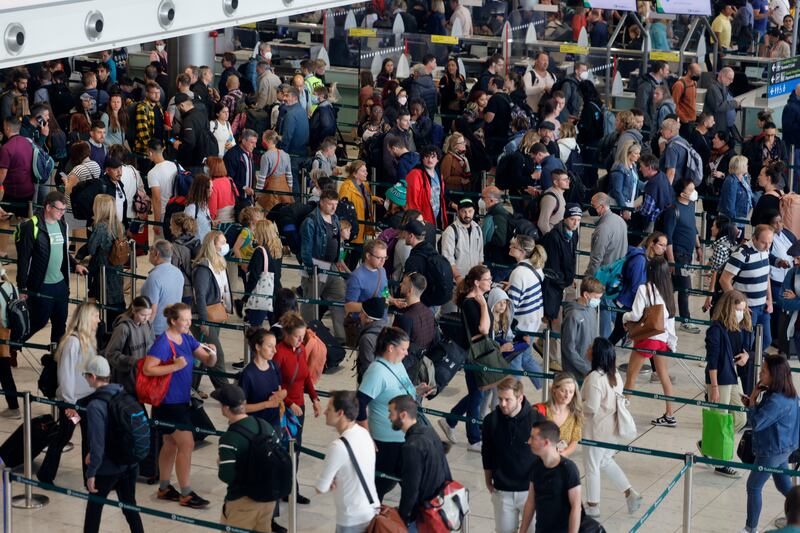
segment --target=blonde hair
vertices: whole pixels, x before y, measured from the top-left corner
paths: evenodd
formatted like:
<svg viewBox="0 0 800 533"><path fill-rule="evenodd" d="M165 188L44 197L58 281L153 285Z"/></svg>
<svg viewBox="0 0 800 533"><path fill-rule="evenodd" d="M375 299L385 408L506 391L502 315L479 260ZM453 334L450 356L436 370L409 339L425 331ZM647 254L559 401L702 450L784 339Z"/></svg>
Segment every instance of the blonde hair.
<svg viewBox="0 0 800 533"><path fill-rule="evenodd" d="M445 144L445 152L451 152L456 143L460 142L462 139L466 140L463 134L458 132L454 132L446 139Z"/></svg>
<svg viewBox="0 0 800 533"><path fill-rule="evenodd" d="M560 138L564 139L565 138L572 138L576 137L577 133L577 129L576 129L575 125L570 122L563 122L560 126Z"/></svg>
<svg viewBox="0 0 800 533"><path fill-rule="evenodd" d="M746 173L748 169L748 160L746 156L740 155L735 155L730 161L728 169L728 174L736 174L737 170L741 173Z"/></svg>
<svg viewBox="0 0 800 533"><path fill-rule="evenodd" d="M257 221L253 230L253 235L254 239L259 245L264 247L269 253L272 259L281 259L283 255L283 247L275 225L273 222L267 219L262 219Z"/></svg>
<svg viewBox="0 0 800 533"><path fill-rule="evenodd" d="M248 227L255 222L264 218L262 209L259 207L250 206L243 209L242 210L239 216L239 221L242 226Z"/></svg>
<svg viewBox="0 0 800 533"><path fill-rule="evenodd" d="M537 244L534 248L529 260L532 266L536 269L540 269L544 268L547 258L547 253L542 245Z"/></svg>
<svg viewBox="0 0 800 533"><path fill-rule="evenodd" d="M635 124L635 118L632 112L628 110L622 110L617 115L617 124L620 125L620 131L624 131L633 128Z"/></svg>
<svg viewBox="0 0 800 533"><path fill-rule="evenodd" d="M622 148L619 152L619 156L615 162L627 167L629 156L634 150L638 148L641 154L641 147L636 140L631 139L624 142Z"/></svg>
<svg viewBox="0 0 800 533"><path fill-rule="evenodd" d="M66 330L59 343L54 357L56 362L59 362L64 349L65 341L73 335L78 339L80 347L81 359L77 368L81 371L85 369L86 364L96 352L97 348L96 339L96 326L93 325L94 321L94 315L100 313L95 303L83 302L77 306L67 326Z"/></svg>
<svg viewBox="0 0 800 533"><path fill-rule="evenodd" d="M184 213L175 213L170 220L170 226L172 233L178 236L187 235L195 236L197 233L197 223L194 218Z"/></svg>
<svg viewBox="0 0 800 533"><path fill-rule="evenodd" d="M720 322L727 331L752 331L752 327L751 316L747 304L745 307L744 317L741 323L737 322L735 313L737 305L742 302L747 303L747 300L744 294L737 290L733 290L724 293L714 308L712 319Z"/></svg>
<svg viewBox="0 0 800 533"><path fill-rule="evenodd" d="M95 197L93 204L93 216L95 228L100 223L106 224L109 232L115 239L124 235L124 230L118 219L115 199L109 195L105 194L100 194Z"/></svg>
<svg viewBox="0 0 800 533"><path fill-rule="evenodd" d="M192 264L197 265L204 260L207 260L213 271L220 272L226 270L226 261L217 251L215 243L216 239L221 236L224 238L224 234L219 231L212 231L207 234L203 240L197 257Z"/></svg>
<svg viewBox="0 0 800 533"><path fill-rule="evenodd" d="M582 410L582 402L578 385L574 377L569 372L559 372L554 378L551 387L551 392L550 397L547 403L548 411L551 411L555 406L555 396L554 391L564 385L570 383L574 385L575 391L573 396L570 402L567 406L570 412L576 419L579 425L582 424L583 415Z"/></svg>
<svg viewBox="0 0 800 533"><path fill-rule="evenodd" d="M444 14L445 12L445 6L443 0L434 0L431 4L431 11L435 13L439 13Z"/></svg>
<svg viewBox="0 0 800 533"><path fill-rule="evenodd" d="M533 130L529 130L523 137L520 143L519 147L519 151L523 153L528 154L533 146L540 141L540 136L537 131Z"/></svg>
<svg viewBox="0 0 800 533"><path fill-rule="evenodd" d="M498 300L490 310L493 316L495 314L494 309L500 302L505 302L506 308L504 312L498 316L498 318L495 322L495 330L500 332L504 337L510 327L511 321L512 307L510 299L507 297L504 299Z"/></svg>

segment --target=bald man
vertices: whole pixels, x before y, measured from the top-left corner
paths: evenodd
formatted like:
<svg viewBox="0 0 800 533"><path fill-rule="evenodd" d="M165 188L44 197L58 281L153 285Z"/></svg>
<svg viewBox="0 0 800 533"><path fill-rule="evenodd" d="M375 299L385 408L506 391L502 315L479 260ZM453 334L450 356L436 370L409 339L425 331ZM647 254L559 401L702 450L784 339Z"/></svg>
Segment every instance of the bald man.
<svg viewBox="0 0 800 533"><path fill-rule="evenodd" d="M714 131L724 131L730 133L734 126L736 117L736 113L740 108L740 103L734 99L730 92L729 87L734 79L734 71L729 67L725 67L720 70L717 76L716 80L711 83L705 95L704 106L703 110L713 114L715 118L715 124Z"/></svg>

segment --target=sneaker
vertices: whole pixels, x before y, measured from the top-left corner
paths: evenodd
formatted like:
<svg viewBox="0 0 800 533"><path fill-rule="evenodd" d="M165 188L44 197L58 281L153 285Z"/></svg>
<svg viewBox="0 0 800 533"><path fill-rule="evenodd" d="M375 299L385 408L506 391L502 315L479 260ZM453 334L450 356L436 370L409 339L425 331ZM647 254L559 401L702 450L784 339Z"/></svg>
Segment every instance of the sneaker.
<svg viewBox="0 0 800 533"><path fill-rule="evenodd" d="M702 456L708 458L708 456L702 453L702 440L698 440L696 443L698 451L699 451Z"/></svg>
<svg viewBox="0 0 800 533"><path fill-rule="evenodd" d="M741 474L736 470L730 467L726 466L721 466L723 467L718 467L714 469L716 474L724 476L735 479L741 477Z"/></svg>
<svg viewBox="0 0 800 533"><path fill-rule="evenodd" d="M296 500L298 504L306 505L310 504L310 499L298 493L297 496Z"/></svg>
<svg viewBox="0 0 800 533"><path fill-rule="evenodd" d="M477 441L479 442L473 443L468 445L467 449L470 451L480 453L482 449L482 441Z"/></svg>
<svg viewBox="0 0 800 533"><path fill-rule="evenodd" d="M779 517L773 523L776 528L781 529L787 526L787 519L784 517Z"/></svg>
<svg viewBox="0 0 800 533"><path fill-rule="evenodd" d="M660 384L661 382L659 377L657 373L653 371L650 376L649 382L652 384ZM676 381L676 380L674 376L670 375L669 377L671 384L675 385Z"/></svg>
<svg viewBox="0 0 800 533"><path fill-rule="evenodd" d="M668 416L665 414L658 418L653 420L651 420L651 424L655 426L672 427L677 427L677 422L674 416Z"/></svg>
<svg viewBox="0 0 800 533"><path fill-rule="evenodd" d="M10 408L0 412L0 417L8 419L13 419L18 420L22 418L21 413L19 408L15 409L10 409Z"/></svg>
<svg viewBox="0 0 800 533"><path fill-rule="evenodd" d="M457 443L457 441L455 433L455 429L450 427L445 418L440 418L438 421L438 425L443 432L447 439L453 444Z"/></svg>
<svg viewBox="0 0 800 533"><path fill-rule="evenodd" d="M600 512L599 505L590 506L588 504L584 506L584 511L587 516L595 518L600 516Z"/></svg>
<svg viewBox="0 0 800 533"><path fill-rule="evenodd" d="M273 519L271 525L271 529L273 533L288 533L288 529L279 524Z"/></svg>
<svg viewBox="0 0 800 533"><path fill-rule="evenodd" d="M185 496L181 496L179 502L181 506L190 507L190 508L199 509L207 507L211 503L207 500L202 498L193 491Z"/></svg>
<svg viewBox="0 0 800 533"><path fill-rule="evenodd" d="M181 496L179 492L170 484L164 489L158 489L157 498L164 500L178 502L181 500Z"/></svg>
<svg viewBox="0 0 800 533"><path fill-rule="evenodd" d="M700 329L699 327L693 324L687 323L682 323L679 327L679 329L685 332L695 334L699 334L701 330Z"/></svg>
<svg viewBox="0 0 800 533"><path fill-rule="evenodd" d="M641 495L631 488L629 493L626 497L627 507L629 514L633 514L637 512L640 507L642 503L642 499Z"/></svg>

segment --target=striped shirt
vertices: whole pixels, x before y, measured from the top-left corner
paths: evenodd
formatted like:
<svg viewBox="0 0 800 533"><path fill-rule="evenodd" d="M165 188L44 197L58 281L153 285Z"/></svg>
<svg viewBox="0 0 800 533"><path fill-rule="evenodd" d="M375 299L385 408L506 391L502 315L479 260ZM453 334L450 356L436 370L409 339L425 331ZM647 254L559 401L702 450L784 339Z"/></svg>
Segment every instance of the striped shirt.
<svg viewBox="0 0 800 533"><path fill-rule="evenodd" d="M770 268L768 252L761 252L749 245L742 246L732 254L723 270L734 275L733 288L743 293L747 298L748 307L755 307L765 305L767 296Z"/></svg>
<svg viewBox="0 0 800 533"><path fill-rule="evenodd" d="M508 294L513 306L513 318L517 320L517 328L522 331L533 332L538 331L543 313L543 298L541 281L545 278L541 269L534 269L528 261L524 260L518 264L510 274L509 281Z"/></svg>

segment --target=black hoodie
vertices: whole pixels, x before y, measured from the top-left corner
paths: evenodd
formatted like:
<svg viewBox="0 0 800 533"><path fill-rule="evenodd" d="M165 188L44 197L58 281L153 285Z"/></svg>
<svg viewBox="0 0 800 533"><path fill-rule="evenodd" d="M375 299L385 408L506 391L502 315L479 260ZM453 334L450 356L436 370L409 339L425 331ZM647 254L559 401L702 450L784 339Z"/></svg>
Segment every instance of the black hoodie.
<svg viewBox="0 0 800 533"><path fill-rule="evenodd" d="M505 491L520 492L528 490L530 481L529 474L535 457L528 444L533 423L547 420L523 398L521 410L516 416L510 417L503 414L498 406L484 419L482 427L482 446L481 453L484 470L491 470L495 489Z"/></svg>

